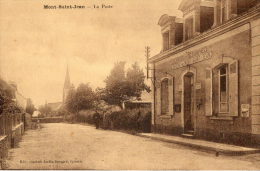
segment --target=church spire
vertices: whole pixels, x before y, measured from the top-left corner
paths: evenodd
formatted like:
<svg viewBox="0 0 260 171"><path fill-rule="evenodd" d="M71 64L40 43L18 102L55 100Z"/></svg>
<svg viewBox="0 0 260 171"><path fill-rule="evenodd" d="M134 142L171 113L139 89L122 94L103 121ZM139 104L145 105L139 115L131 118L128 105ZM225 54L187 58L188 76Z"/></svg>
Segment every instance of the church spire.
<svg viewBox="0 0 260 171"><path fill-rule="evenodd" d="M64 85L64 89L67 89L71 87L70 79L69 72L69 68L67 64L67 69L65 79Z"/></svg>

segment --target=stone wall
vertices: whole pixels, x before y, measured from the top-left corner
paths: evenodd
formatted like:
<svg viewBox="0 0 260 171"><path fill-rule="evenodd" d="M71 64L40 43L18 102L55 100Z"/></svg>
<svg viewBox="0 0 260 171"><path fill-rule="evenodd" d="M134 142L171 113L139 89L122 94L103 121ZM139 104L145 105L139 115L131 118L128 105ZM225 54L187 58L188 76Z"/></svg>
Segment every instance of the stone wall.
<svg viewBox="0 0 260 171"><path fill-rule="evenodd" d="M251 22L252 32L251 30L252 49L252 78L252 104L252 133L256 140L260 145L260 20L259 18L254 20Z"/></svg>

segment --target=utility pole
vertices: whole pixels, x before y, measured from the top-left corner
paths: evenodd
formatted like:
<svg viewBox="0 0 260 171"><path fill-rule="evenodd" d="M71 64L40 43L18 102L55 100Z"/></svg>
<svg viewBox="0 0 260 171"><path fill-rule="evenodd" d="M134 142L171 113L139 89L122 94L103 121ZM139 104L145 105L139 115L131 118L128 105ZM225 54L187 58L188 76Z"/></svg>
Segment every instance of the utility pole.
<svg viewBox="0 0 260 171"><path fill-rule="evenodd" d="M148 61L150 57L150 48L151 47L147 46L145 48L145 53L147 65L147 69L146 67L147 71L147 79L149 79L149 66Z"/></svg>

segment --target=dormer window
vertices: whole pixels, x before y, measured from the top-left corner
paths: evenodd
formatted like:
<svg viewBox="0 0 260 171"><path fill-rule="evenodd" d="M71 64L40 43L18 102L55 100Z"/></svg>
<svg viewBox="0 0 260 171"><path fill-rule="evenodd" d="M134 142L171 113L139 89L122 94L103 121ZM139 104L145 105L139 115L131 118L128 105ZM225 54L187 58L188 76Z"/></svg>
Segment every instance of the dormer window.
<svg viewBox="0 0 260 171"><path fill-rule="evenodd" d="M193 36L193 17L191 17L185 20L185 40L188 40L192 38Z"/></svg>
<svg viewBox="0 0 260 171"><path fill-rule="evenodd" d="M165 51L166 51L175 46L181 43L183 39L183 25L182 20L177 18L174 16L169 16L165 14L160 19L158 24L161 26L162 38L162 46L163 46L162 50Z"/></svg>
<svg viewBox="0 0 260 171"><path fill-rule="evenodd" d="M222 0L221 3L221 23L225 22L227 19L227 1L226 0Z"/></svg>
<svg viewBox="0 0 260 171"><path fill-rule="evenodd" d="M170 35L168 30L167 32L163 33L163 49L164 51L169 49L170 47L170 38L169 37Z"/></svg>

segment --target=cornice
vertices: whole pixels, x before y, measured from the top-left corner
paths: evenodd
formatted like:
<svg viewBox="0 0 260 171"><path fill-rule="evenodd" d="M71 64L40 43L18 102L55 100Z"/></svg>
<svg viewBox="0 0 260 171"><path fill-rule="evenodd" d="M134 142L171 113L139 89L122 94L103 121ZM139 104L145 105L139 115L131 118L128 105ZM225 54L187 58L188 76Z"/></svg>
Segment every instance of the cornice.
<svg viewBox="0 0 260 171"><path fill-rule="evenodd" d="M257 6L245 14L236 17L230 20L225 23L218 26L196 36L194 38L184 42L168 50L158 54L148 59L149 64L150 63L154 63L160 61L169 57L170 56L177 54L197 45L212 39L221 35L237 28L244 25L244 24L248 23L253 19L257 17L260 17L260 6Z"/></svg>

